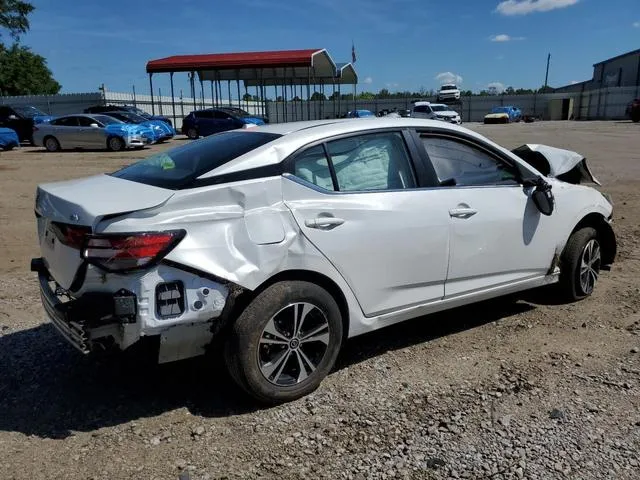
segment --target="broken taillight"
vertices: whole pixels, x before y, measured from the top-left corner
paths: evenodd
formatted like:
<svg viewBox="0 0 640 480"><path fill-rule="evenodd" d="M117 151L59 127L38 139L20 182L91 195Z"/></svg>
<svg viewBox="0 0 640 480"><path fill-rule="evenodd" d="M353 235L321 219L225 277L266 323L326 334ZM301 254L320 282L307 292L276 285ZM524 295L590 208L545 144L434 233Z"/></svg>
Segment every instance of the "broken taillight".
<svg viewBox="0 0 640 480"><path fill-rule="evenodd" d="M66 246L80 250L82 247L86 238L91 232L91 227L78 226L55 222L52 222L49 229L54 233L57 239Z"/></svg>
<svg viewBox="0 0 640 480"><path fill-rule="evenodd" d="M116 234L101 234L88 236L82 250L82 257L90 263L106 271L119 272L143 268L153 265L165 256L181 241L185 234L185 230L174 230L159 232L143 232Z"/></svg>

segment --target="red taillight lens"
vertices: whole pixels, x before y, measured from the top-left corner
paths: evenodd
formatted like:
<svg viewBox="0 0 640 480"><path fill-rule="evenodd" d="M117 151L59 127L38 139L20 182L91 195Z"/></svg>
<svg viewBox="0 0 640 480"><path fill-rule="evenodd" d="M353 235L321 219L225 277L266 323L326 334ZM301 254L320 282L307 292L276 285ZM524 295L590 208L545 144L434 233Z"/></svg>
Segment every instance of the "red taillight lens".
<svg viewBox="0 0 640 480"><path fill-rule="evenodd" d="M54 232L57 239L66 246L80 250L82 247L87 236L92 232L90 227L70 225L61 223L53 222L49 228Z"/></svg>
<svg viewBox="0 0 640 480"><path fill-rule="evenodd" d="M92 235L88 237L82 251L82 257L91 263L107 271L124 271L142 268L152 265L169 253L182 239L185 234L185 230L175 230L175 231L116 234Z"/></svg>

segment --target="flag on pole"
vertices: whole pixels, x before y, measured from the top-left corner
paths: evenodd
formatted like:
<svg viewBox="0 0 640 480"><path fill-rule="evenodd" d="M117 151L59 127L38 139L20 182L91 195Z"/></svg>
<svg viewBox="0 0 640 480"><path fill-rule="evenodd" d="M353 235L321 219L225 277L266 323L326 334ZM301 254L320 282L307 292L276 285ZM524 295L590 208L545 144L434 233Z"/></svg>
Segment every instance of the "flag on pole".
<svg viewBox="0 0 640 480"><path fill-rule="evenodd" d="M353 41L352 42L352 53L351 51L352 57L352 63L355 63L356 61L356 56L355 47Z"/></svg>

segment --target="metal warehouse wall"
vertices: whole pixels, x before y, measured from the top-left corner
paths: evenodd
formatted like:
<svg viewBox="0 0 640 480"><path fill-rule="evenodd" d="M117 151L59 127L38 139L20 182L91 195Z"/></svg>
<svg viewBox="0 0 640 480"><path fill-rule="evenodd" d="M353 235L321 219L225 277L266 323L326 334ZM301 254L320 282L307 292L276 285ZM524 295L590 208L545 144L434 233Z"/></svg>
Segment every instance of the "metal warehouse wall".
<svg viewBox="0 0 640 480"><path fill-rule="evenodd" d="M609 60L594 66L594 73L593 80L590 85L591 88L614 87L618 86L623 87L638 86L640 82L640 53L623 56L619 58Z"/></svg>

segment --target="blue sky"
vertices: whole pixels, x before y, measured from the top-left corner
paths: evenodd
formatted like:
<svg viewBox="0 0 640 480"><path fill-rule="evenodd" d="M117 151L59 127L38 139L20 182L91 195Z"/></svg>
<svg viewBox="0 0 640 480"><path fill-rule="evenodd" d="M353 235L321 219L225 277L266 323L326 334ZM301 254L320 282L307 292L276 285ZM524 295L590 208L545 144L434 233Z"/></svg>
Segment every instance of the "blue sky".
<svg viewBox="0 0 640 480"><path fill-rule="evenodd" d="M349 61L353 39L357 56L356 68L360 81L359 90L411 90L436 88L449 77L457 79L462 88L477 91L495 83L507 86L534 88L542 86L547 52L552 54L549 84L558 86L591 78L593 63L640 47L640 0L226 0L122 0L94 1L31 0L36 9L31 16L31 29L21 41L46 58L50 67L65 92L95 91L102 82L109 90L129 92L134 83L139 93L148 93L148 80L144 68L148 60L177 54L312 48L326 48L336 61ZM154 89L161 88L168 94L168 75L154 76ZM186 74L176 74L176 86L187 91Z"/></svg>

